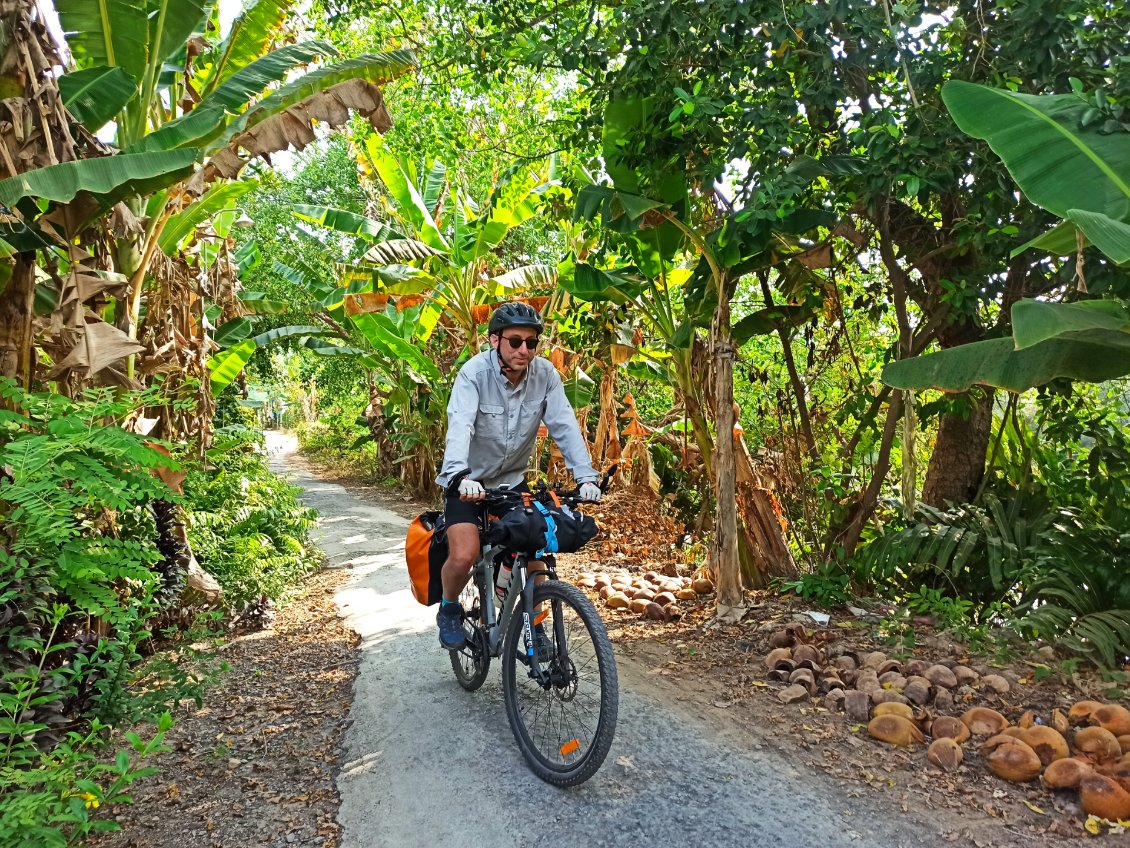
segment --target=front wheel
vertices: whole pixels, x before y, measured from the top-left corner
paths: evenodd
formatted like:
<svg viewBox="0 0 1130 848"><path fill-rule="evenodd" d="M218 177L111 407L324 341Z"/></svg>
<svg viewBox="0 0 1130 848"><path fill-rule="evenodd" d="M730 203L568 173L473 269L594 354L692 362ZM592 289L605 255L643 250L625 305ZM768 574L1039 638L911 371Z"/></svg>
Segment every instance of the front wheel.
<svg viewBox="0 0 1130 848"><path fill-rule="evenodd" d="M535 775L555 786L576 786L591 777L603 763L613 740L618 712L618 682L613 650L602 620L587 597L575 587L550 579L535 588L534 605L547 613L540 623L543 636L535 636L534 653L546 677L542 683L530 676L531 656L524 635L523 617L517 612L511 621L503 654L502 682L507 717L522 752Z"/></svg>

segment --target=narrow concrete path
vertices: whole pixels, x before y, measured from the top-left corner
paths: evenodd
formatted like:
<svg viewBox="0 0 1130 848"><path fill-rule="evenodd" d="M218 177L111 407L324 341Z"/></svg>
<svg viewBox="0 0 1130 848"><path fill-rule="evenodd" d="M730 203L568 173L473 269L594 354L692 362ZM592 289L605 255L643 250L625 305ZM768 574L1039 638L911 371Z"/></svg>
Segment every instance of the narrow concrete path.
<svg viewBox="0 0 1130 848"><path fill-rule="evenodd" d="M339 485L310 476L293 461L294 441L282 434L268 433L273 466L304 490L303 500L320 511L318 539L333 567L350 568L355 575L336 598L350 626L362 636L362 655L342 773L338 776L344 848L503 848L549 844L557 846L777 846L879 848L949 846L934 823L878 795L859 795L858 788L785 761L756 739L717 729L725 720L723 712L688 700L687 693L622 659L618 734L604 767L584 786L561 791L539 781L526 767L506 721L496 663L481 690L469 695L458 686L435 634L434 609L418 605L410 595L402 551L407 519L358 497Z"/></svg>

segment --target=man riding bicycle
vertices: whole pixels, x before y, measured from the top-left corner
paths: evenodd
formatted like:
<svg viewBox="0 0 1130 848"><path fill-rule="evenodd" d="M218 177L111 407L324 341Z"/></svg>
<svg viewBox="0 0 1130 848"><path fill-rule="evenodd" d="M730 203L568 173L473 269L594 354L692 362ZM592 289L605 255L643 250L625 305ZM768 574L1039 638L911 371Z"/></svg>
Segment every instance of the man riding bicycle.
<svg viewBox="0 0 1130 848"><path fill-rule="evenodd" d="M524 476L532 455L539 426L544 421L579 486L579 500L600 501L599 478L556 369L548 360L536 358L536 348L545 324L537 311L526 303L508 302L495 309L488 325L490 349L471 358L457 373L448 406L448 425L444 458L436 483L446 490L445 513L448 556L442 570L443 595L437 616L440 644L448 651L464 647L463 612L458 600L480 553L480 505L487 488L524 486ZM530 562L529 571L544 570L544 563Z"/></svg>

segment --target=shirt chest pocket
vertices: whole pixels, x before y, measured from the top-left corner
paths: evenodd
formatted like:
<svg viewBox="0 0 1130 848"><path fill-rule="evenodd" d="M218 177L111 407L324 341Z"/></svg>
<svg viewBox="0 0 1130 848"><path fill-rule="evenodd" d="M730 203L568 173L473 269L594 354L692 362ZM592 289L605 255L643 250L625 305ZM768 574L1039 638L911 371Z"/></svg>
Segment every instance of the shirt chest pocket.
<svg viewBox="0 0 1130 848"><path fill-rule="evenodd" d="M525 438L535 432L541 422L544 411L544 401L535 401L533 402L522 402L519 413L518 432L521 438Z"/></svg>
<svg viewBox="0 0 1130 848"><path fill-rule="evenodd" d="M490 404L480 403L476 423L476 434L489 439L503 440L506 436L505 410L503 406Z"/></svg>

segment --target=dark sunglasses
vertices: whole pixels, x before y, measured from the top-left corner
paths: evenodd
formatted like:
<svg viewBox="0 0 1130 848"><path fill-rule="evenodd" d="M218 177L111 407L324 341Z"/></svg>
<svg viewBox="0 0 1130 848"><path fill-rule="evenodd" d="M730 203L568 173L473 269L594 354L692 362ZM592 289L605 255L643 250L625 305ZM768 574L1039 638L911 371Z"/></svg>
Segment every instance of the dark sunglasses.
<svg viewBox="0 0 1130 848"><path fill-rule="evenodd" d="M508 342L511 349L517 349L525 345L529 351L535 351L539 341L537 337L526 338L514 336L501 336Z"/></svg>

